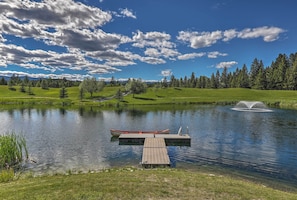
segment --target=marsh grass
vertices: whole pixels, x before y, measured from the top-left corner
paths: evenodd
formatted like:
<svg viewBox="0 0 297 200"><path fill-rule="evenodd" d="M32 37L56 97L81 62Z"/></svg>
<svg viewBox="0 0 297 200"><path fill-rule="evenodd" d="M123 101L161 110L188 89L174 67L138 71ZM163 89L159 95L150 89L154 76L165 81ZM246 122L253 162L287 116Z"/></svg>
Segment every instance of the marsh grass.
<svg viewBox="0 0 297 200"><path fill-rule="evenodd" d="M14 133L5 133L7 134L0 135L0 170L3 169L15 168L19 166L24 159L28 159L28 152L25 139L22 135L18 135Z"/></svg>

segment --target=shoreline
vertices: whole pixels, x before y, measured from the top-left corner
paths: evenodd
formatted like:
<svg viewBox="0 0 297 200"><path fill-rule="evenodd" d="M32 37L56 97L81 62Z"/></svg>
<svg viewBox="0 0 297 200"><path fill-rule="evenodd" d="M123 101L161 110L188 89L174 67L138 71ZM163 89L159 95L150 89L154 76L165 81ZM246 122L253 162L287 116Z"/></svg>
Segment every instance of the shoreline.
<svg viewBox="0 0 297 200"><path fill-rule="evenodd" d="M257 184L262 184L268 187L279 190L284 191L288 191L297 193L297 181L281 179L274 176L270 176L263 174L260 172L249 171L232 167L225 167L217 165L200 164L194 166L183 163L176 167L164 167L148 168L144 168L139 165L116 165L95 170L90 169L85 171L79 170L67 170L63 172L52 172L48 171L40 172L33 172L30 170L23 169L21 172L17 172L17 176L20 178L33 177L35 178L40 177L63 176L75 175L84 174L93 174L100 173L105 171L124 170L130 171L130 169L137 170L166 170L170 171L172 170L183 171L187 171L197 173L212 174L216 176L227 176L232 178L236 180L241 180L251 182Z"/></svg>
<svg viewBox="0 0 297 200"><path fill-rule="evenodd" d="M0 194L5 199L83 199L120 199L229 199L297 199L297 192L294 187L284 186L279 184L271 185L267 182L261 182L242 176L231 175L222 171L216 172L209 169L199 170L191 170L166 168L142 169L131 167L117 167L119 168L104 169L99 172L78 173L76 174L69 172L69 174L56 174L49 176L34 177L29 175L22 177L18 177L17 179L7 183L0 183Z"/></svg>

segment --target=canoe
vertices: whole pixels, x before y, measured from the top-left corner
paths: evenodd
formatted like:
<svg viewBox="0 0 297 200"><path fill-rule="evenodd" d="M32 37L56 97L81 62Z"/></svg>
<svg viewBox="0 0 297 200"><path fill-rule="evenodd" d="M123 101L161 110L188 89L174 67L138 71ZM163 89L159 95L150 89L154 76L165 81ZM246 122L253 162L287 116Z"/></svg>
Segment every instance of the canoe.
<svg viewBox="0 0 297 200"><path fill-rule="evenodd" d="M161 130L151 131L137 131L125 130L121 130L111 129L110 132L113 137L118 137L122 134L169 134L170 130L168 129Z"/></svg>

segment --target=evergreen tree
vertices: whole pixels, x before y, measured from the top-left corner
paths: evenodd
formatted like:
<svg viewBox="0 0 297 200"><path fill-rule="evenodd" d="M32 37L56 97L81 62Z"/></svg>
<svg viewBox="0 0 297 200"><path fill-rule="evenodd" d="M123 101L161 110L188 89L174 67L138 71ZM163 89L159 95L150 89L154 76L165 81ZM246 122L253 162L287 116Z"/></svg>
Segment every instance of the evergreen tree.
<svg viewBox="0 0 297 200"><path fill-rule="evenodd" d="M220 86L220 74L219 70L216 71L215 82L215 88L219 88Z"/></svg>
<svg viewBox="0 0 297 200"><path fill-rule="evenodd" d="M179 80L179 87L184 87L183 79L181 77Z"/></svg>
<svg viewBox="0 0 297 200"><path fill-rule="evenodd" d="M230 87L233 88L237 88L239 87L239 83L238 79L240 71L238 68L238 66L235 71L235 72L232 73L230 80Z"/></svg>
<svg viewBox="0 0 297 200"><path fill-rule="evenodd" d="M287 77L286 89L293 90L297 90L297 59L292 60L290 59L292 62L291 66L288 70L287 68L286 78Z"/></svg>
<svg viewBox="0 0 297 200"><path fill-rule="evenodd" d="M23 80L24 84L27 86L29 82L29 77L26 75Z"/></svg>
<svg viewBox="0 0 297 200"><path fill-rule="evenodd" d="M21 92L25 93L26 92L25 85L24 81L22 81L20 89L20 93Z"/></svg>
<svg viewBox="0 0 297 200"><path fill-rule="evenodd" d="M32 85L33 85L32 81L29 81L28 86L28 94L30 95L34 95L33 91L32 90Z"/></svg>
<svg viewBox="0 0 297 200"><path fill-rule="evenodd" d="M42 79L41 84L41 88L44 89L49 89L48 82L48 80L44 79Z"/></svg>
<svg viewBox="0 0 297 200"><path fill-rule="evenodd" d="M239 87L244 88L248 88L250 87L250 83L249 79L248 72L246 65L244 63L242 70L240 70L239 77L238 82L239 80Z"/></svg>
<svg viewBox="0 0 297 200"><path fill-rule="evenodd" d="M192 72L191 77L189 83L189 87L193 88L196 87L196 79L195 74L196 73Z"/></svg>
<svg viewBox="0 0 297 200"><path fill-rule="evenodd" d="M0 85L7 85L7 82L4 78L3 76L0 81Z"/></svg>
<svg viewBox="0 0 297 200"><path fill-rule="evenodd" d="M292 67L293 67L295 62L296 62L297 58L297 52L295 53L291 53L289 57L289 66Z"/></svg>
<svg viewBox="0 0 297 200"><path fill-rule="evenodd" d="M207 88L207 81L209 78L205 76L200 76L199 81L198 79L199 85L198 83L198 88Z"/></svg>
<svg viewBox="0 0 297 200"><path fill-rule="evenodd" d="M36 82L35 87L41 87L41 84L42 80L40 79L37 81Z"/></svg>
<svg viewBox="0 0 297 200"><path fill-rule="evenodd" d="M205 88L211 88L211 80L208 78L204 79L206 80L206 83Z"/></svg>
<svg viewBox="0 0 297 200"><path fill-rule="evenodd" d="M189 84L187 76L185 76L183 80L184 86L184 87L188 88L186 87L189 87Z"/></svg>
<svg viewBox="0 0 297 200"><path fill-rule="evenodd" d="M257 74L255 81L254 82L253 88L255 89L259 89L263 90L266 89L266 77L265 73L264 68L260 68L258 72L258 76Z"/></svg>
<svg viewBox="0 0 297 200"><path fill-rule="evenodd" d="M167 88L168 86L167 78L165 77L164 77L161 83L161 84L163 88ZM137 82L137 84L138 84L138 83Z"/></svg>
<svg viewBox="0 0 297 200"><path fill-rule="evenodd" d="M252 63L249 76L250 83L250 87L253 88L255 88L255 83L258 75L261 68L263 68L263 65L262 61L260 62L261 61L257 61L259 60L255 58L253 62Z"/></svg>
<svg viewBox="0 0 297 200"><path fill-rule="evenodd" d="M286 71L289 67L289 64L287 56L284 54L279 54L279 55L275 62L272 63L271 66L270 76L268 80L270 81L269 85L271 88L269 89L275 89L280 90L284 88L284 85L286 81Z"/></svg>
<svg viewBox="0 0 297 200"><path fill-rule="evenodd" d="M11 83L9 84L12 84L14 86L15 85L19 85L19 84L21 81L18 75L13 74L10 79Z"/></svg>
<svg viewBox="0 0 297 200"><path fill-rule="evenodd" d="M64 84L60 90L60 98L63 99L68 97L68 95L66 87L65 88Z"/></svg>
<svg viewBox="0 0 297 200"><path fill-rule="evenodd" d="M178 86L178 82L175 78L174 75L171 75L170 80L170 87L178 87L179 85Z"/></svg>
<svg viewBox="0 0 297 200"><path fill-rule="evenodd" d="M210 80L210 87L214 89L217 88L216 79L214 73L212 73Z"/></svg>
<svg viewBox="0 0 297 200"><path fill-rule="evenodd" d="M11 90L15 90L13 86L13 81L10 79L8 82L8 88Z"/></svg>
<svg viewBox="0 0 297 200"><path fill-rule="evenodd" d="M205 88L210 88L211 86L211 79L205 76L203 76L204 89Z"/></svg>
<svg viewBox="0 0 297 200"><path fill-rule="evenodd" d="M116 99L119 101L123 101L123 95L121 89L119 89L116 94L115 96L115 100Z"/></svg>
<svg viewBox="0 0 297 200"><path fill-rule="evenodd" d="M221 87L224 88L228 88L229 87L228 76L228 71L227 67L224 67L223 71L221 75Z"/></svg>
<svg viewBox="0 0 297 200"><path fill-rule="evenodd" d="M113 75L110 81L110 84L111 86L115 86L116 84L115 77L114 79Z"/></svg>

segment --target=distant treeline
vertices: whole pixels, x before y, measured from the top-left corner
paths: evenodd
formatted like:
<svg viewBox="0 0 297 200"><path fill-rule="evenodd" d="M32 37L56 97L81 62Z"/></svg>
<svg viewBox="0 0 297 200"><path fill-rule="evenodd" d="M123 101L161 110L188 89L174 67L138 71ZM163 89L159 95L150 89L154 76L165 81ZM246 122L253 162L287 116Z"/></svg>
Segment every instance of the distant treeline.
<svg viewBox="0 0 297 200"><path fill-rule="evenodd" d="M245 63L241 69L237 68L234 72L228 72L228 69L225 67L221 72L218 70L209 77L204 76L196 77L194 73L189 77L185 76L184 78L176 79L173 74L169 80L165 79L160 83L163 87L178 87L201 88L248 88L266 90L297 90L297 53L290 54L289 58L286 54L279 54L275 61L273 61L271 65L267 67L264 67L262 60L254 59L251 65L249 71Z"/></svg>
<svg viewBox="0 0 297 200"><path fill-rule="evenodd" d="M297 53L293 53L288 56L285 54L279 54L275 61L272 62L270 66L264 67L262 60L255 58L251 65L249 71L245 63L240 70L239 68L232 72L228 72L228 68L225 67L222 71L218 70L214 73L212 73L211 77L203 76L196 77L194 71L190 77L176 78L173 74L170 79L164 78L161 82L155 83L148 83L148 86L156 86L165 88L168 87L177 87L200 88L211 88L215 89L222 88L248 88L266 90L297 90ZM0 80L0 85L7 85L10 87L17 85L24 86L40 87L44 89L51 88L71 87L80 85L81 81L72 81L65 78L61 79L36 79L32 80L26 76L21 78L13 74L7 81L3 76ZM111 86L122 85L126 84L127 82L122 82L116 81L113 76L112 79L106 84Z"/></svg>
<svg viewBox="0 0 297 200"><path fill-rule="evenodd" d="M80 86L78 85L82 82L81 81L77 81L67 80L66 78L60 79L50 79L52 78L44 79L30 79L28 76L20 77L14 74L8 79L8 80L3 77L0 80L0 85L8 85L9 87L18 86L25 86L36 87L40 87L44 89L53 88L60 88L65 87Z"/></svg>

